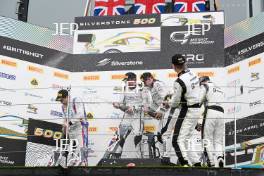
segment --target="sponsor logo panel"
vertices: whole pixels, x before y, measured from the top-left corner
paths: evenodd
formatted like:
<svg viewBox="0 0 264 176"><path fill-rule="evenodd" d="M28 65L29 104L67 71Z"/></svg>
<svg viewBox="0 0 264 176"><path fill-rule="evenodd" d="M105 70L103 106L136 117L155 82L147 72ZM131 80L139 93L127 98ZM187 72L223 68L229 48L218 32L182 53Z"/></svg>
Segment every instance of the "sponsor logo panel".
<svg viewBox="0 0 264 176"><path fill-rule="evenodd" d="M91 133L95 133L98 132L98 127L89 127L88 131Z"/></svg>
<svg viewBox="0 0 264 176"><path fill-rule="evenodd" d="M94 118L94 113L92 112L87 112L86 118L89 120L95 119Z"/></svg>
<svg viewBox="0 0 264 176"><path fill-rule="evenodd" d="M123 61L115 60L111 58L105 58L105 59L98 61L96 65L98 67L107 66L109 65L113 67L124 66L140 66L144 64L144 62L143 61L139 59L129 58L125 58L126 61Z"/></svg>
<svg viewBox="0 0 264 176"><path fill-rule="evenodd" d="M17 48L13 46L7 45L3 45L2 49L3 47L3 49L11 52L20 54L28 56L42 59L44 56L43 54L32 51L27 50L19 48Z"/></svg>
<svg viewBox="0 0 264 176"><path fill-rule="evenodd" d="M236 66L228 69L228 74L232 74L240 71L240 66Z"/></svg>
<svg viewBox="0 0 264 176"><path fill-rule="evenodd" d="M248 91L249 95L250 94L257 91L262 90L264 90L264 87L250 87Z"/></svg>
<svg viewBox="0 0 264 176"><path fill-rule="evenodd" d="M52 146L56 146L56 140L61 139L63 136L62 129L62 125L61 125L54 123L43 121L41 120L29 119L28 130L28 141L30 142L44 144Z"/></svg>
<svg viewBox="0 0 264 176"><path fill-rule="evenodd" d="M177 73L169 73L168 76L170 78L176 78L177 77Z"/></svg>
<svg viewBox="0 0 264 176"><path fill-rule="evenodd" d="M256 114L246 117L242 118L237 120L237 130L236 128L237 136L237 143L242 143L251 140L257 139L262 136L264 136L264 129L263 131L264 125L263 118L264 112ZM233 145L234 143L234 137L233 135L235 134L234 125L234 121L226 123L226 146ZM258 102L259 100L255 101Z"/></svg>
<svg viewBox="0 0 264 176"><path fill-rule="evenodd" d="M236 79L234 80L233 80L227 83L227 87L229 92L227 93L232 93L232 95L231 96L227 96L227 100L229 100L239 96L243 95L245 91L244 89L245 89L243 85L241 85L241 81L240 79Z"/></svg>
<svg viewBox="0 0 264 176"><path fill-rule="evenodd" d="M8 74L9 73L0 72L0 78L2 78L10 80L16 80L16 75Z"/></svg>
<svg viewBox="0 0 264 176"><path fill-rule="evenodd" d="M67 86L63 86L58 84L56 84L55 83L50 86L53 88L58 89L62 89L66 87Z"/></svg>
<svg viewBox="0 0 264 176"><path fill-rule="evenodd" d="M36 114L38 114L38 108L32 104L29 104L27 107L27 113Z"/></svg>
<svg viewBox="0 0 264 176"><path fill-rule="evenodd" d="M227 109L227 114L231 114L238 113L242 110L242 106L240 105L235 105L237 106L233 106Z"/></svg>
<svg viewBox="0 0 264 176"><path fill-rule="evenodd" d="M153 125L148 125L144 126L144 131L149 132L155 132L156 131L156 127Z"/></svg>
<svg viewBox="0 0 264 176"><path fill-rule="evenodd" d="M24 92L24 95L27 96L28 96L41 99L43 98L43 96L31 93L27 92Z"/></svg>
<svg viewBox="0 0 264 176"><path fill-rule="evenodd" d="M4 59L2 59L1 62L4 66L5 65L13 67L17 67L17 63L16 62Z"/></svg>
<svg viewBox="0 0 264 176"><path fill-rule="evenodd" d="M247 54L247 53L257 49L260 48L262 48L264 45L264 41L261 41L261 42L253 44L253 45L247 47L242 49L243 50L238 51L239 56L240 55Z"/></svg>
<svg viewBox="0 0 264 176"><path fill-rule="evenodd" d="M254 59L248 62L248 67L251 67L256 65L262 62L261 59L262 58L257 58L255 56L264 52L264 46L263 48L264 43L263 38L263 33L260 34L255 36L239 43L229 47L225 49L226 57L226 65L230 65L249 58L254 57L255 57Z"/></svg>
<svg viewBox="0 0 264 176"><path fill-rule="evenodd" d="M3 166L9 166L7 167L14 166L20 166L24 167L25 165L25 157L27 141L25 140L14 139L8 138L0 137L0 151L1 149L0 158L0 167ZM13 152L15 151L20 151L18 152ZM7 175L9 174L5 174L3 175Z"/></svg>
<svg viewBox="0 0 264 176"><path fill-rule="evenodd" d="M209 71L205 71L207 72L199 72L197 73L198 77L206 76L213 77L215 76L215 72Z"/></svg>
<svg viewBox="0 0 264 176"><path fill-rule="evenodd" d="M258 101L250 102L249 105L250 108L254 108L259 106L263 103L262 102L261 100L256 100Z"/></svg>
<svg viewBox="0 0 264 176"><path fill-rule="evenodd" d="M4 100L0 100L0 105L5 106L11 106L12 104L12 102Z"/></svg>
<svg viewBox="0 0 264 176"><path fill-rule="evenodd" d="M113 74L115 75L111 75L111 79L114 80L121 80L127 77L126 76L125 74Z"/></svg>
<svg viewBox="0 0 264 176"><path fill-rule="evenodd" d="M84 17L79 17L75 18L75 21L78 25L78 30L91 29L102 29L117 28L136 27L143 27L160 26L160 15L152 14L150 15L144 15L140 16L136 15L122 16L123 17L116 16L115 18L106 16L104 18L100 17L101 18L95 17L88 17L82 18Z"/></svg>
<svg viewBox="0 0 264 176"><path fill-rule="evenodd" d="M93 81L100 80L100 75L87 75L83 77L83 80L88 81Z"/></svg>
<svg viewBox="0 0 264 176"><path fill-rule="evenodd" d="M248 62L248 67L251 67L261 63L261 58L256 58L258 59L255 59L251 61Z"/></svg>
<svg viewBox="0 0 264 176"><path fill-rule="evenodd" d="M205 59L205 55L203 54L184 54L184 56L185 56L188 63L189 64L204 64L206 62Z"/></svg>
<svg viewBox="0 0 264 176"><path fill-rule="evenodd" d="M31 85L34 86L38 86L39 85L39 81L35 78L33 78L30 82Z"/></svg>
<svg viewBox="0 0 264 176"><path fill-rule="evenodd" d="M51 110L50 113L51 116L63 117L63 113L55 110Z"/></svg>
<svg viewBox="0 0 264 176"><path fill-rule="evenodd" d="M210 23L207 23L203 24L191 24L187 25L176 31L171 33L170 36L170 41L172 42L179 43L182 45L188 44L191 45L211 45L215 43L215 41L208 38L209 37L205 34L208 33L211 29L212 25Z"/></svg>
<svg viewBox="0 0 264 176"><path fill-rule="evenodd" d="M68 80L69 79L69 75L61 72L54 72L54 76L62 79Z"/></svg>
<svg viewBox="0 0 264 176"><path fill-rule="evenodd" d="M113 112L110 116L110 119L119 119L123 116L121 115L120 114L120 113Z"/></svg>
<svg viewBox="0 0 264 176"><path fill-rule="evenodd" d="M39 73L41 74L44 73L44 70L41 68L35 66L29 65L28 67L28 71Z"/></svg>
<svg viewBox="0 0 264 176"><path fill-rule="evenodd" d="M115 132L118 131L118 127L109 127L109 131L111 132Z"/></svg>
<svg viewBox="0 0 264 176"><path fill-rule="evenodd" d="M233 80L227 83L227 87L235 87L239 85L240 85L241 82L240 79L235 79L237 80Z"/></svg>
<svg viewBox="0 0 264 176"><path fill-rule="evenodd" d="M250 76L251 79L251 83L252 82L256 81L260 79L260 73L258 72L252 72Z"/></svg>
<svg viewBox="0 0 264 176"><path fill-rule="evenodd" d="M84 88L86 89L81 92L84 94L96 94L98 91L96 89L88 88Z"/></svg>

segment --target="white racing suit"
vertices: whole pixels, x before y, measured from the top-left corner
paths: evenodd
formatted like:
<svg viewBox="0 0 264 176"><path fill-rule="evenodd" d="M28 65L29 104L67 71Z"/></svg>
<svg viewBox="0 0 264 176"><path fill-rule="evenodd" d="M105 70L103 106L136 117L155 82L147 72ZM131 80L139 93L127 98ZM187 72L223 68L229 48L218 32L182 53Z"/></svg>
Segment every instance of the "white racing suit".
<svg viewBox="0 0 264 176"><path fill-rule="evenodd" d="M176 118L176 121L173 135L172 144L175 150L176 154L178 158L178 162L183 166L185 165L192 164L201 163L200 158L197 154L197 151L193 151L191 148L192 144L191 138L196 125L199 119L200 115L200 90L198 77L193 73L187 69L178 74L178 79L174 83L174 93L172 97L171 104L171 108L170 112L174 114L172 118ZM177 108L181 111L173 113Z"/></svg>
<svg viewBox="0 0 264 176"><path fill-rule="evenodd" d="M71 99L67 109L66 109L62 107L62 112L63 110L65 124L67 123L66 119L68 116L68 125L69 123L68 130L68 135L69 141L65 141L68 142L68 151L66 154L59 151L55 151L54 154L54 162L51 166L56 166L59 164L63 163L62 161L62 157L63 155L67 155L67 166L79 166L84 165L88 166L88 123L86 120L86 114L85 107L83 101L79 98L75 98ZM73 148L72 150L71 145L72 143Z"/></svg>
<svg viewBox="0 0 264 176"><path fill-rule="evenodd" d="M163 82L156 80L155 80L152 87L144 87L142 91L143 95L143 98L144 106L148 111L153 113L154 114L157 112L163 111L164 114L164 112L162 104L166 95L167 91L165 90L165 86ZM154 142L155 144L155 140L154 135L156 135L160 132L163 127L164 120L163 118L159 120L153 118L146 113L144 119L144 125L146 126L150 126L150 125L154 126L156 131L155 133L146 131L146 135L148 135L148 137L152 137L154 139L148 140L148 141L152 143ZM162 155L165 149L165 140L163 144L159 143L158 144L157 146L154 144L155 149L153 149L154 151L158 147L158 151L155 151L156 155L157 156L154 156L152 151L152 157L156 157Z"/></svg>
<svg viewBox="0 0 264 176"><path fill-rule="evenodd" d="M225 128L224 127L224 110L221 104L224 100L224 94L220 88L216 86L211 82L209 82L201 86L203 98L202 98L205 105L205 109L203 113L203 120L200 120L199 123L202 124L202 137L204 142L205 152L208 158L207 162L209 166L219 166L218 160L223 159L224 151L224 146L223 141Z"/></svg>
<svg viewBox="0 0 264 176"><path fill-rule="evenodd" d="M143 123L142 119L144 115L143 109L143 105L142 92L135 89L131 90L132 89L128 89L123 93L125 94L120 95L120 101L118 102L120 105L120 110L124 111L124 113L123 118L119 126L119 139L117 143L112 151L110 151L110 157L115 158L120 158L122 154L124 145L127 138L129 134L131 134L135 135L134 138L134 146L136 151L135 158L142 158L141 148L141 144L143 128ZM128 113L125 109L127 109L128 108L132 108L133 112L132 113Z"/></svg>

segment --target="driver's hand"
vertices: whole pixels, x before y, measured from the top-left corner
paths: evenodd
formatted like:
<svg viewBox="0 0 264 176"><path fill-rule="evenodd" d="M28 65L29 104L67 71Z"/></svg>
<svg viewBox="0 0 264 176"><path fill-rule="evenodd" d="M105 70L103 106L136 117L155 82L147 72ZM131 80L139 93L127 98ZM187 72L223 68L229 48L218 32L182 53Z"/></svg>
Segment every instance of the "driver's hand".
<svg viewBox="0 0 264 176"><path fill-rule="evenodd" d="M197 131L201 131L202 129L202 124L198 123L197 124L195 128Z"/></svg>
<svg viewBox="0 0 264 176"><path fill-rule="evenodd" d="M169 103L168 101L164 101L162 104L165 109L169 109L170 108Z"/></svg>
<svg viewBox="0 0 264 176"><path fill-rule="evenodd" d="M133 108L130 107L125 111L129 114L133 114Z"/></svg>
<svg viewBox="0 0 264 176"><path fill-rule="evenodd" d="M161 112L157 112L155 116L155 119L159 120L163 117L163 113Z"/></svg>
<svg viewBox="0 0 264 176"><path fill-rule="evenodd" d="M114 102L113 103L114 108L115 108L119 109L120 105L120 103Z"/></svg>

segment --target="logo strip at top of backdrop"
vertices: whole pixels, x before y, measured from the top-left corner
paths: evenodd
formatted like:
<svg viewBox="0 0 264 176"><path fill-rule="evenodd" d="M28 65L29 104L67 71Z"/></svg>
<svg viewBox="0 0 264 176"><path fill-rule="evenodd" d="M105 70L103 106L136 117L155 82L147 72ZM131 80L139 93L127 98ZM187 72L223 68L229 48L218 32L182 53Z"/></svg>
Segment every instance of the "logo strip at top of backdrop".
<svg viewBox="0 0 264 176"><path fill-rule="evenodd" d="M171 56L178 52L186 55L190 67L194 68L209 67L224 67L224 19L223 12L205 12L203 13L179 13L155 15L133 15L94 17L76 17L75 22L79 25L79 29L74 36L74 57L69 61L75 60L74 66L71 65L71 71L99 71L122 70L162 69L166 69L171 68L170 61Z"/></svg>
<svg viewBox="0 0 264 176"><path fill-rule="evenodd" d="M74 72L124 70L161 69L166 69L171 68L170 57L176 53L181 53L186 55L190 67L194 68L213 67L224 67L224 21L223 12L205 12L203 13L179 13L156 15L134 15L107 17L78 17L75 21L79 24L79 28L74 37L74 54L65 53L64 49L68 47L67 41L70 41L70 37L63 40L56 40L65 38L65 36L52 36L52 31L45 28L38 27L33 25L2 17L0 19L5 25L1 26L1 45L0 52L4 55L39 64ZM30 56L24 55L30 51ZM32 32L33 29L40 32ZM35 55L32 57L32 51Z"/></svg>

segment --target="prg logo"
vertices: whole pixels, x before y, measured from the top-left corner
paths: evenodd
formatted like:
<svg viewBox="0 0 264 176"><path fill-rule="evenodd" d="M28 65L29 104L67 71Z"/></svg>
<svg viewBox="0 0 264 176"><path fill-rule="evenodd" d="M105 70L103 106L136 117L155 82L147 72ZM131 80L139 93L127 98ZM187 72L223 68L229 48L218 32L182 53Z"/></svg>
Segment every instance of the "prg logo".
<svg viewBox="0 0 264 176"><path fill-rule="evenodd" d="M204 54L184 54L184 55L186 58L187 62L192 64L193 63L204 63L205 59L205 58Z"/></svg>
<svg viewBox="0 0 264 176"><path fill-rule="evenodd" d="M171 33L170 36L170 40L173 42L180 43L182 45L186 44L189 40L191 35L192 36L203 36L207 33L206 32L210 31L211 27L211 25L210 23L206 23L204 24L193 24L187 25L188 27L187 31L176 31Z"/></svg>

